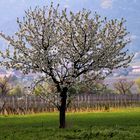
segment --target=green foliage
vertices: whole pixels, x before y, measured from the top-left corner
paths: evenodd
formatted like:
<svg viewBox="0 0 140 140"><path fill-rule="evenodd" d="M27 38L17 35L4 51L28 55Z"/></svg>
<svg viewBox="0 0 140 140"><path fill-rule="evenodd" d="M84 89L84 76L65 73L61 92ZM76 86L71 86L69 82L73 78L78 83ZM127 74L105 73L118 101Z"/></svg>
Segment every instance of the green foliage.
<svg viewBox="0 0 140 140"><path fill-rule="evenodd" d="M73 88L75 89L75 93L94 93L92 94L100 93L104 93L102 94L109 93L113 93L114 91L110 89L104 84L103 85L103 81L93 81L88 84L89 83L82 83L76 84Z"/></svg>
<svg viewBox="0 0 140 140"><path fill-rule="evenodd" d="M23 92L22 90L23 90L21 86L20 85L16 85L18 86L13 87L9 94L10 95L21 96Z"/></svg>
<svg viewBox="0 0 140 140"><path fill-rule="evenodd" d="M48 81L49 82L46 82L40 83L35 86L34 91L33 91L35 95L41 95L46 94L44 95L50 94L54 94L56 91L56 89L54 85Z"/></svg>
<svg viewBox="0 0 140 140"><path fill-rule="evenodd" d="M68 91L68 93L71 95L69 96L76 95L78 92L77 87L75 86L71 87Z"/></svg>
<svg viewBox="0 0 140 140"><path fill-rule="evenodd" d="M34 91L35 95L40 95L42 92L42 87L41 86L37 86Z"/></svg>

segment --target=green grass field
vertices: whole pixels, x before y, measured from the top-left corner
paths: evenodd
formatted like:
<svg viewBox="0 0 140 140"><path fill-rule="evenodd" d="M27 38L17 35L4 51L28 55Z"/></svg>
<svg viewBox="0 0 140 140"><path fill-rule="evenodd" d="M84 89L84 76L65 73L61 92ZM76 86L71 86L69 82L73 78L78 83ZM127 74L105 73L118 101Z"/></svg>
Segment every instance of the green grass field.
<svg viewBox="0 0 140 140"><path fill-rule="evenodd" d="M78 140L132 140L140 140L140 108L136 108L132 109L120 110L117 111L89 113L68 113L67 116L67 128L65 129L59 129L58 126L58 113L38 114L34 115L16 116L0 116L0 140L73 140L71 139Z"/></svg>

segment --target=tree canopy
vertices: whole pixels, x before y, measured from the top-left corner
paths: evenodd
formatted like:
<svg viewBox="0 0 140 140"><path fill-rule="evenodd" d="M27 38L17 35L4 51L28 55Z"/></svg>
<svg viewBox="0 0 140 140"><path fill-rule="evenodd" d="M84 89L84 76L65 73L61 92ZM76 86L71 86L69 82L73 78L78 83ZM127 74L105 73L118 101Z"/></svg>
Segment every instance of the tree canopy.
<svg viewBox="0 0 140 140"><path fill-rule="evenodd" d="M76 13L69 11L68 13L67 9L59 10L59 4L55 8L52 3L50 7L44 6L43 8L37 7L34 9L31 8L25 12L25 16L21 21L18 17L17 21L18 27L18 31L12 36L8 36L1 32L0 36L9 42L9 46L6 50L6 52L0 52L1 56L4 58L0 63L7 68L11 68L15 69L20 70L25 74L32 73L42 73L43 78L51 80L57 88L57 92L60 93L61 102L60 109L65 110L66 106L67 93L68 89L74 85L79 82L86 82L106 77L112 70L121 67L126 67L132 59L133 55L129 55L125 47L130 41L125 25L125 19L117 20L118 19L109 20L106 18L102 18L96 13L91 15L91 11L86 10L84 9ZM60 116L65 116L63 112Z"/></svg>
<svg viewBox="0 0 140 140"><path fill-rule="evenodd" d="M127 37L128 33L124 25L124 19L119 21L115 19L113 20L107 20L107 18L102 19L96 12L92 18L91 16L91 12L84 9L77 13L69 12L65 9L60 12L58 5L55 9L52 4L50 7L44 6L43 9L38 7L32 10L31 8L25 12L25 16L21 22L18 18L17 21L19 28L13 37L7 36L1 32L0 36L9 42L9 46L5 52L1 52L1 56L5 59L0 62L8 68L13 68L18 70L22 70L26 74L30 72L37 73L45 73L45 77L50 77L53 81L59 88L73 84L79 80L85 80L85 78L78 78L85 74L89 73L89 77L95 78L99 78L98 74L104 72L104 70L110 71L115 68L118 68L122 66L126 66L131 61L132 57L131 55L127 55L127 51L124 50L124 48L131 40ZM11 46L13 49L11 50Z"/></svg>
<svg viewBox="0 0 140 140"><path fill-rule="evenodd" d="M125 79L120 79L116 82L114 83L114 87L119 94L131 94L131 88L134 86L135 82L133 81L128 81L128 80L124 78Z"/></svg>

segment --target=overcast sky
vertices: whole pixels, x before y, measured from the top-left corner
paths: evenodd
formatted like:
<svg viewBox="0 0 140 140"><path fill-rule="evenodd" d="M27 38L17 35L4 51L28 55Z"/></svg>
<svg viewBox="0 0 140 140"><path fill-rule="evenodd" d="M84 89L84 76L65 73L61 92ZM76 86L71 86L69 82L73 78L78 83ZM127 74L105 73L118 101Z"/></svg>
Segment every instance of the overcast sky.
<svg viewBox="0 0 140 140"><path fill-rule="evenodd" d="M96 11L99 14L104 17L105 16L109 18L115 18L119 19L123 17L127 20L127 21L126 25L128 30L131 34L132 43L128 46L128 48L131 52L135 52L136 53L138 58L140 58L140 9L140 0L52 0L55 4L60 3L61 8L65 7L75 12L84 8L88 9L94 12ZM4 31L8 34L10 34L16 31L17 27L16 26L16 18L19 17L23 17L24 15L24 11L28 9L30 7L41 6L50 4L51 0L0 0L0 31Z"/></svg>

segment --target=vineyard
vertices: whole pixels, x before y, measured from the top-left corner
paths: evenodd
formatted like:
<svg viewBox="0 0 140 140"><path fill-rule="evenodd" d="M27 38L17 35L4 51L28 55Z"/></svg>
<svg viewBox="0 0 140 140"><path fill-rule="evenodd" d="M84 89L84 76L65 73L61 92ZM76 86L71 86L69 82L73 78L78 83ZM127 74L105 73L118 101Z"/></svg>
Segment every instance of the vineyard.
<svg viewBox="0 0 140 140"><path fill-rule="evenodd" d="M139 107L140 105L140 94L134 94L128 95L130 94L125 95L119 94L82 94L77 96L72 100L72 101L67 110L68 111L75 111L73 112L83 111L100 110L109 111L110 108L114 108L131 107ZM36 96L24 96L19 98L19 97L14 96L12 97L8 97L0 98L0 113L3 114L24 114L31 113L48 112L52 112L57 111L57 110L53 104Z"/></svg>

